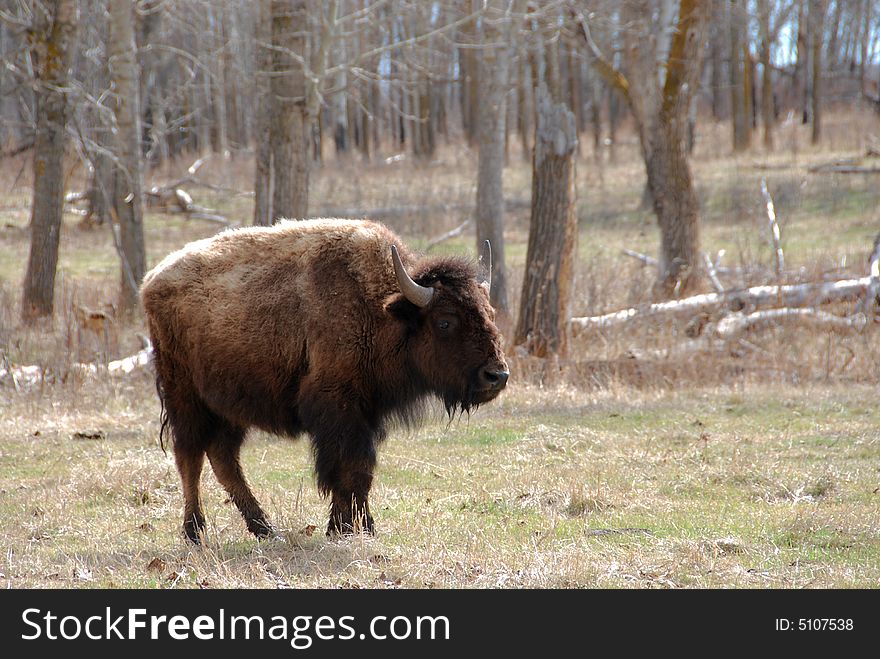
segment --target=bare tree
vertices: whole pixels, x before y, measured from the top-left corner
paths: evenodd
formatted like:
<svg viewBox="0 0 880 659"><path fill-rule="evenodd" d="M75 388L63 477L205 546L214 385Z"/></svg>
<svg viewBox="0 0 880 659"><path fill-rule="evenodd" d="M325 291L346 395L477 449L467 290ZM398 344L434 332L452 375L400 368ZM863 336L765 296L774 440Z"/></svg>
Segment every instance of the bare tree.
<svg viewBox="0 0 880 659"><path fill-rule="evenodd" d="M565 354L577 237L577 218L575 210L575 154L577 142L576 119L565 103L553 103L543 81L536 92L537 110L533 167L532 202L528 247L519 315L514 336L514 345L524 344L530 353L540 357Z"/></svg>
<svg viewBox="0 0 880 659"><path fill-rule="evenodd" d="M817 144L821 138L822 108L822 95L823 91L822 78L822 49L824 31L825 15L827 7L827 0L809 0L809 17L811 40L811 59L812 67L811 76L812 84L811 89L812 117L811 144Z"/></svg>
<svg viewBox="0 0 880 659"><path fill-rule="evenodd" d="M66 124L69 111L66 88L76 32L76 0L54 0L34 4L31 34L31 56L35 72L36 128L33 163L33 202L31 208L31 246L23 290L22 317L25 322L53 314L54 289L64 197L64 161Z"/></svg>
<svg viewBox="0 0 880 659"><path fill-rule="evenodd" d="M503 226L504 214L504 202L502 180L504 161L504 149L507 87L508 83L509 59L507 40L510 18L503 10L503 2L495 0L489 6L482 19L483 46L479 53L480 66L479 71L481 96L478 113L479 127L478 135L479 151L476 214L477 241L480 246L484 240L489 240L493 251L492 274L492 303L502 316L509 317L509 308L505 267Z"/></svg>
<svg viewBox="0 0 880 659"><path fill-rule="evenodd" d="M137 66L134 32L134 12L136 3L131 0L109 0L110 30L108 46L109 64L113 88L112 105L115 121L115 166L113 174L112 208L111 213L118 229L118 246L121 262L121 283L120 308L125 311L134 309L138 302L138 289L146 269L146 262L143 227L143 208L141 152L141 127L139 101L139 70Z"/></svg>
<svg viewBox="0 0 880 659"><path fill-rule="evenodd" d="M763 145L768 151L773 149L773 132L776 112L773 79L773 68L771 58L773 48L792 11L796 6L795 1L785 2L775 2L771 0L757 0L759 33L759 57L762 69L761 92L761 114L763 126Z"/></svg>
<svg viewBox="0 0 880 659"><path fill-rule="evenodd" d="M272 212L275 219L282 217L302 219L308 216L309 154L307 133L311 126L308 114L304 67L303 62L307 57L305 28L308 23L308 13L305 0L272 0L272 76L270 85L273 108L270 123L272 185L273 195ZM295 62L295 54L302 58L302 62Z"/></svg>
<svg viewBox="0 0 880 659"><path fill-rule="evenodd" d="M257 96L255 154L255 175L254 190L255 196L253 225L268 226L274 223L275 218L272 209L272 154L270 132L270 123L274 104L270 92L269 73L272 65L271 32L272 17L269 2L258 2L259 12L255 23L256 65L257 76L255 88Z"/></svg>
<svg viewBox="0 0 880 659"><path fill-rule="evenodd" d="M605 58L593 40L586 19L578 13L578 24L587 43L593 65L607 83L626 99L636 123L650 191L661 234L661 249L658 285L662 294L673 295L696 286L700 280L700 225L699 208L686 151L688 109L700 70L700 56L704 49L704 32L711 4L694 0L681 0L667 59L659 65L654 49L649 47L655 27L651 24L652 8L649 0L641 0L623 5L621 23L625 25L623 53L627 71L626 75Z"/></svg>
<svg viewBox="0 0 880 659"><path fill-rule="evenodd" d="M729 64L732 118L733 144L734 151L742 151L748 148L751 142L751 104L749 92L750 59L749 50L747 11L744 2L730 1L730 53Z"/></svg>

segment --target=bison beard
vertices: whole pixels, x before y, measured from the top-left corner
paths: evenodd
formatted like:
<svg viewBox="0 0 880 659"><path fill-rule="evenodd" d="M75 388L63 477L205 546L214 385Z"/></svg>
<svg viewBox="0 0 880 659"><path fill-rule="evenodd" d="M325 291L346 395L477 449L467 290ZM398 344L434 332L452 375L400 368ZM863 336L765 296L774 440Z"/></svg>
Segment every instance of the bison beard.
<svg viewBox="0 0 880 659"><path fill-rule="evenodd" d="M162 412L160 438L170 433L184 496L184 532L191 541L199 542L205 527L199 484L205 457L253 534L263 538L273 530L244 476L238 455L250 426L291 437L306 433L311 439L319 490L331 500L328 534L375 530L368 502L379 447L390 421L415 424L430 396L441 399L451 419L495 398L507 383L508 372L488 295L487 263L480 270L461 258L414 258L396 235L380 224L346 220L316 220L229 231L189 245L166 258L144 278L141 295L149 326Z"/></svg>

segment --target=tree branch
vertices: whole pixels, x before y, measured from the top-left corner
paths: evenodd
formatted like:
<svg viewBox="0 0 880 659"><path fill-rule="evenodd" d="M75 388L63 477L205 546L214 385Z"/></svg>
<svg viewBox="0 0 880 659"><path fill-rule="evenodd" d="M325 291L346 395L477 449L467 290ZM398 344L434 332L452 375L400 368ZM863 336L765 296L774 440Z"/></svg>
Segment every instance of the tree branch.
<svg viewBox="0 0 880 659"><path fill-rule="evenodd" d="M581 34L586 42L591 59L591 64L608 85L622 94L631 107L632 103L630 93L630 84L626 77L604 57L593 39L587 22L582 13L572 8L571 12L579 27Z"/></svg>

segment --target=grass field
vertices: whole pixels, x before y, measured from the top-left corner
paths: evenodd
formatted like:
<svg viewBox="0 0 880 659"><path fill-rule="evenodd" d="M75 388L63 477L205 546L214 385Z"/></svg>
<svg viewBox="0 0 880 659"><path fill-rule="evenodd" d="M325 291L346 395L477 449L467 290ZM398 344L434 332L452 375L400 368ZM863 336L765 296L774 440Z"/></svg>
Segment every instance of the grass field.
<svg viewBox="0 0 880 659"><path fill-rule="evenodd" d="M5 196L0 213L0 365L39 364L45 380L30 389L0 380L0 584L18 587L880 587L880 420L877 413L880 336L876 325L848 336L799 328L771 328L694 359L634 359L635 351L669 347L683 340L681 326L639 324L612 334L576 337L568 360L552 364L511 356L512 383L498 401L450 424L438 411L421 432L395 431L383 447L372 503L379 535L330 541L323 535L328 507L316 492L307 442L253 434L244 451L245 471L280 534L275 541L255 542L210 472L203 475L209 529L206 548L188 547L180 533L182 498L173 459L158 447L159 408L149 368L121 377L83 377L70 364L116 358L138 350L142 320L118 320L104 338L85 334L76 327L73 305L108 308L117 295L118 265L107 228L84 230L69 216L62 234L56 316L50 324L28 329L18 322L19 289L27 254L27 180L11 168L0 177ZM880 189L873 178L808 174L808 165L860 153L876 118L866 115L854 132L852 117L829 121L827 146L811 151L794 127L779 136L800 143L772 155L725 156L727 134L720 126L707 129L693 165L703 208L705 250L725 249L728 264L771 265L758 183L765 175L783 224L783 243L792 281L827 276L862 276L877 224ZM578 168L580 239L574 314L583 315L620 309L649 299L652 273L619 250L656 251L657 233L650 212L639 208L643 175L632 145L622 145L616 162L596 166L587 147ZM417 246L462 222L475 189L474 157L450 146L432 163L405 166L346 162L314 172L314 208L421 206L428 210L388 221ZM214 233L214 225L151 213L146 222L150 264L187 241ZM525 256L528 210L515 204L507 219L511 298L517 298ZM197 201L247 224L251 199L193 189ZM505 178L508 199L528 201L528 169L513 152ZM204 178L248 188L241 163L210 162ZM473 239L468 234L438 249L471 253ZM435 210L439 198L453 210Z"/></svg>
<svg viewBox="0 0 880 659"><path fill-rule="evenodd" d="M156 446L157 409L148 377L120 386L99 385L76 401L36 400L3 418L0 428L0 537L6 550L0 562L3 583L8 586L221 587L319 586L323 587L880 587L880 424L876 416L876 387L724 388L671 393L546 391L518 385L498 404L451 425L438 421L417 434L397 433L384 445L373 499L379 535L331 541L323 536L327 506L315 492L307 443L254 435L243 454L247 472L283 539L259 543L251 537L209 470L205 476L209 539L206 549L188 547L180 537L181 496L173 461Z"/></svg>

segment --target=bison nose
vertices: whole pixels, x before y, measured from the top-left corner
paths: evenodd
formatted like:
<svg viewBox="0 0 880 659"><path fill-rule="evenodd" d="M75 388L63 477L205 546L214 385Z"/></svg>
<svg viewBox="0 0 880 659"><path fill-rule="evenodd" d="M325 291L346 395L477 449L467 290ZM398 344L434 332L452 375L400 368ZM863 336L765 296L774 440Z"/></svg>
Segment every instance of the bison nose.
<svg viewBox="0 0 880 659"><path fill-rule="evenodd" d="M509 372L483 368L480 372L480 379L487 389L499 390L504 388L509 378Z"/></svg>

